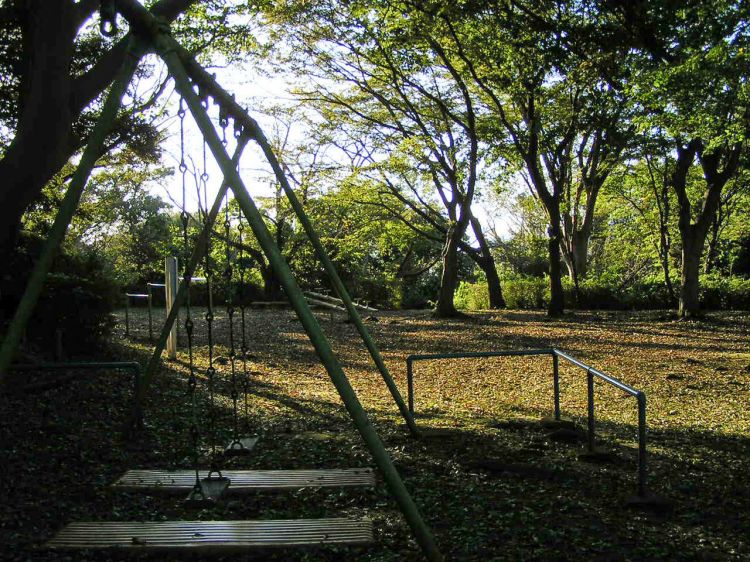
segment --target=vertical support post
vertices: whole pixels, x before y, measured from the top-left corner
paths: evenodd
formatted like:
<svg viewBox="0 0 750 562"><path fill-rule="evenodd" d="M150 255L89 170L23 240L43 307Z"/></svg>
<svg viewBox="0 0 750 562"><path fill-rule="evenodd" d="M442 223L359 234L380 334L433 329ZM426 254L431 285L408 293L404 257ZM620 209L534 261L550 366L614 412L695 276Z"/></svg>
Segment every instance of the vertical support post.
<svg viewBox="0 0 750 562"><path fill-rule="evenodd" d="M121 104L122 97L136 69L142 53L142 44L134 38L128 47L123 63L115 78L103 106L99 117L91 133L77 168L70 183L40 254L37 259L35 267L27 281L26 288L16 309L14 316L9 325L0 349L0 383L4 379L44 286L45 280L78 205L82 194L91 172L103 149L104 141L111 130Z"/></svg>
<svg viewBox="0 0 750 562"><path fill-rule="evenodd" d="M147 295L148 315L149 337L149 342L153 344L153 318L152 309L153 305L152 298L152 289L151 285L147 283Z"/></svg>
<svg viewBox="0 0 750 562"><path fill-rule="evenodd" d="M594 400L594 376L590 368L586 370L587 376L588 402L588 452L594 452L595 436Z"/></svg>
<svg viewBox="0 0 750 562"><path fill-rule="evenodd" d="M413 373L413 360L411 356L409 356L406 361L407 379L407 384L408 406L409 411L412 416L414 415L414 396Z"/></svg>
<svg viewBox="0 0 750 562"><path fill-rule="evenodd" d="M126 338L130 336L129 327L129 304L130 298L126 292L125 296L126 300L125 305L125 334Z"/></svg>
<svg viewBox="0 0 750 562"><path fill-rule="evenodd" d="M425 523L363 408L301 291L242 180L227 154L215 129L196 94L170 38L154 29L154 42L166 63L175 82L177 91L183 96L203 136L211 150L225 178L228 182L262 249L280 279L286 294L316 351L328 373L355 425L372 456L392 494L427 558L435 562L443 560L429 528ZM133 1L128 0L128 4L142 12L146 10Z"/></svg>
<svg viewBox="0 0 750 562"><path fill-rule="evenodd" d="M178 258L173 256L165 258L165 278L166 312L168 316L175 305L178 289ZM169 359L176 359L177 349L177 328L178 322L173 322L170 329L167 341L167 351Z"/></svg>
<svg viewBox="0 0 750 562"><path fill-rule="evenodd" d="M557 422L561 420L560 403L559 372L559 358L555 350L553 348L552 353L553 381L554 401L554 418Z"/></svg>
<svg viewBox="0 0 750 562"><path fill-rule="evenodd" d="M638 404L638 432L639 442L638 465L638 491L637 493L639 497L645 497L647 488L646 485L647 475L646 442L646 397L643 392L639 392L636 396Z"/></svg>

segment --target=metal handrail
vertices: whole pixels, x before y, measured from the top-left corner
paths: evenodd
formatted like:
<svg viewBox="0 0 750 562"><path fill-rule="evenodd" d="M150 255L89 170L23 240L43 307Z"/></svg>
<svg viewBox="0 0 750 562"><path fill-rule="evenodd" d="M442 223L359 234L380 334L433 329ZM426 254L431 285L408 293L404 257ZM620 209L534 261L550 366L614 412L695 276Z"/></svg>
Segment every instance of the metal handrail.
<svg viewBox="0 0 750 562"><path fill-rule="evenodd" d="M13 364L8 367L8 371L48 371L71 370L71 369L80 370L115 369L132 371L133 375L133 383L134 399L137 395L141 380L142 370L140 363L133 361L101 361L99 362L77 362L45 363L31 364L23 363Z"/></svg>
<svg viewBox="0 0 750 562"><path fill-rule="evenodd" d="M637 494L640 498L646 496L647 465L646 456L646 397L645 393L630 386L615 378L595 369L564 352L555 348L548 349L506 350L487 352L467 352L424 354L415 354L409 355L406 360L408 404L410 413L414 415L414 386L413 363L417 361L449 359L548 355L552 356L553 372L554 404L554 417L558 422L561 418L559 394L559 357L576 366L585 370L587 374L587 412L588 432L587 447L589 452L595 452L594 380L595 376L636 398L638 410L638 473Z"/></svg>

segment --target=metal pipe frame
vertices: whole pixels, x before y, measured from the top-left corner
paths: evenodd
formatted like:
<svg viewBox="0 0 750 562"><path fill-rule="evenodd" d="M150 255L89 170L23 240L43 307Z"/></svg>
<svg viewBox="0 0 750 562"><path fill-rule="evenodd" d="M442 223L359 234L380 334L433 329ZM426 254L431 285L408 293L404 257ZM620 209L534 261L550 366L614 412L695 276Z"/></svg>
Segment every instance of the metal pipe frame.
<svg viewBox="0 0 750 562"><path fill-rule="evenodd" d="M257 122L247 114L246 110L238 104L232 95L221 87L211 74L204 69L184 47L172 39L169 47L180 59L189 77L203 95L212 97L235 123L240 125L242 132L254 140L262 150L290 204L313 247L336 292L343 302L349 316L357 330L412 435L419 436L419 430L398 389L381 355L377 345L364 324L357 309L314 228L302 205L288 181L281 165L264 133ZM169 31L168 26L163 26L146 10L136 7L131 0L117 0L118 11L128 20L131 25L143 32L151 34L162 31Z"/></svg>
<svg viewBox="0 0 750 562"><path fill-rule="evenodd" d="M647 494L647 459L646 436L647 429L646 414L646 393L633 388L619 380L593 368L556 348L549 349L507 350L488 352L464 352L409 355L406 359L407 387L409 410L414 415L414 380L413 365L415 361L450 359L548 355L552 355L554 399L554 413L556 421L560 419L559 357L573 365L586 371L587 381L587 447L589 451L594 451L595 441L594 378L598 378L636 398L638 413L638 458L637 495L645 498Z"/></svg>
<svg viewBox="0 0 750 562"><path fill-rule="evenodd" d="M49 233L46 239L6 333L0 349L0 386L3 381L5 373L10 365L45 284L46 278L76 210L92 170L102 151L105 140L112 128L120 108L122 98L144 53L143 42L131 37L123 63L110 88L97 121L89 137L78 166L72 178Z"/></svg>
<svg viewBox="0 0 750 562"><path fill-rule="evenodd" d="M134 394L137 393L140 384L142 372L141 366L138 362L130 361L108 361L106 362L78 362L56 363L24 364L13 364L9 366L8 371L53 371L74 369L79 370L112 369L129 370L133 372L133 388Z"/></svg>
<svg viewBox="0 0 750 562"><path fill-rule="evenodd" d="M175 81L177 91L182 95L202 134L231 189L256 238L276 273L311 342L319 356L362 438L370 452L386 483L427 558L434 561L443 560L432 535L394 466L384 446L366 414L298 285L241 178L231 161L183 66L181 58L175 53L172 39L158 31L151 36L155 46L167 64L170 74Z"/></svg>
<svg viewBox="0 0 750 562"><path fill-rule="evenodd" d="M280 279L288 297L350 415L382 474L386 483L428 560L437 562L443 560L432 535L403 483L377 433L368 418L303 295L235 167L229 157L196 93L180 58L176 52L178 44L165 33L169 29L161 25L144 7L133 0L120 0L117 4L122 15L142 33L146 33L166 63L178 91L186 102L204 138L230 186L260 245ZM145 379L141 387L141 394L147 383ZM185 275L186 281L192 273L187 271Z"/></svg>
<svg viewBox="0 0 750 562"><path fill-rule="evenodd" d="M148 299L149 315L149 332L151 335L151 297L150 290L148 294L143 294L125 293L126 300L125 301L125 336L128 337L130 336L130 323L129 319L130 305L130 298L144 298ZM150 334L150 341L152 339Z"/></svg>

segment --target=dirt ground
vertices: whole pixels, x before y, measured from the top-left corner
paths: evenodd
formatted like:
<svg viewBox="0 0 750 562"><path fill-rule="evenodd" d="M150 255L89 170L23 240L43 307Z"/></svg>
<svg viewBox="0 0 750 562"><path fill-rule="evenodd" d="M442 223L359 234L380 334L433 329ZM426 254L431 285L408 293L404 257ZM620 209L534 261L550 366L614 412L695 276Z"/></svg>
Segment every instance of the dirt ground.
<svg viewBox="0 0 750 562"><path fill-rule="evenodd" d="M555 347L647 394L649 490L669 500L669 508L647 512L627 507L625 500L636 492L637 446L637 401L622 391L598 381L594 386L598 445L613 453L607 463L584 463L577 457L585 447L585 431L553 436L538 420L553 413L552 366L550 356L428 361L415 363L415 411L427 438L413 439L354 328L340 316L322 312L317 316L363 405L448 560L750 560L750 486L746 477L750 468L750 318L740 313L712 314L702 322L677 322L667 313L576 313L552 321L540 312L473 313L463 320L437 321L420 312L380 312L365 320L400 390L406 396L406 356L414 354ZM310 489L231 500L198 512L187 510L177 498L115 492L108 485L127 468L170 468L191 466L188 432L191 412L185 390L189 364L183 332L178 360L165 363L153 386L146 409L147 431L135 441L123 441L118 431L129 410L132 382L122 373L86 374L53 391L13 395L1 401L4 502L0 508L0 555L9 560L102 560L101 554L48 552L39 547L67 522L85 520L254 519L313 517L365 517L373 520L376 540L372 546L269 553L262 560L420 560L419 549L381 479L375 489ZM261 436L252 456L226 462L232 468L337 468L375 466L292 311L247 309L245 320L245 361L241 360L242 334L239 311L232 330L238 357L234 363L241 431ZM226 312L219 308L214 325L216 369L215 400L211 409L205 373L209 358L203 309L192 309L195 328L194 356L204 459L231 435L233 420L229 327ZM586 429L586 372L560 361L560 410L580 428ZM150 351L145 310L133 309L130 339L125 339L121 316L109 353L111 358L146 361Z"/></svg>

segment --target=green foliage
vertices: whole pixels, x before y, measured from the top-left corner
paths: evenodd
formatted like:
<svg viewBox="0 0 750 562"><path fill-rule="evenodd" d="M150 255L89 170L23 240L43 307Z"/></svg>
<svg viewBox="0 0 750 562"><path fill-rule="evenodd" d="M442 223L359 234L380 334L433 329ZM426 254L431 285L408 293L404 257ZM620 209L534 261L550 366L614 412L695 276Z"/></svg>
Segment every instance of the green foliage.
<svg viewBox="0 0 750 562"><path fill-rule="evenodd" d="M750 279L733 276L707 275L701 278L701 289L700 293L701 305L703 308L711 310L750 310Z"/></svg>
<svg viewBox="0 0 750 562"><path fill-rule="evenodd" d="M473 283L462 281L458 287L454 299L454 303L457 309L464 310L485 310L489 309L489 300L487 286L486 282Z"/></svg>
<svg viewBox="0 0 750 562"><path fill-rule="evenodd" d="M657 278L645 278L625 288L603 278L595 279L589 278L579 284L578 299L572 281L564 279L564 288L567 307L588 310L662 310L671 308L670 296L663 281ZM701 278L701 307L707 310L750 310L750 279L733 276L708 275ZM503 293L509 309L544 309L549 303L549 287L546 279L536 277L515 275L506 277L502 283ZM487 308L486 283L474 283L462 282L457 292L455 302L457 308L464 310L482 310Z"/></svg>
<svg viewBox="0 0 750 562"><path fill-rule="evenodd" d="M62 333L63 350L68 355L87 354L100 347L109 335L113 325L112 313L119 300L119 290L113 271L98 253L84 246L69 247L56 260L46 282L45 287L27 329L26 339L49 359L53 358L57 330ZM26 235L3 279L1 286L3 310L14 310L25 287L25 282L34 264L41 242L38 237Z"/></svg>

